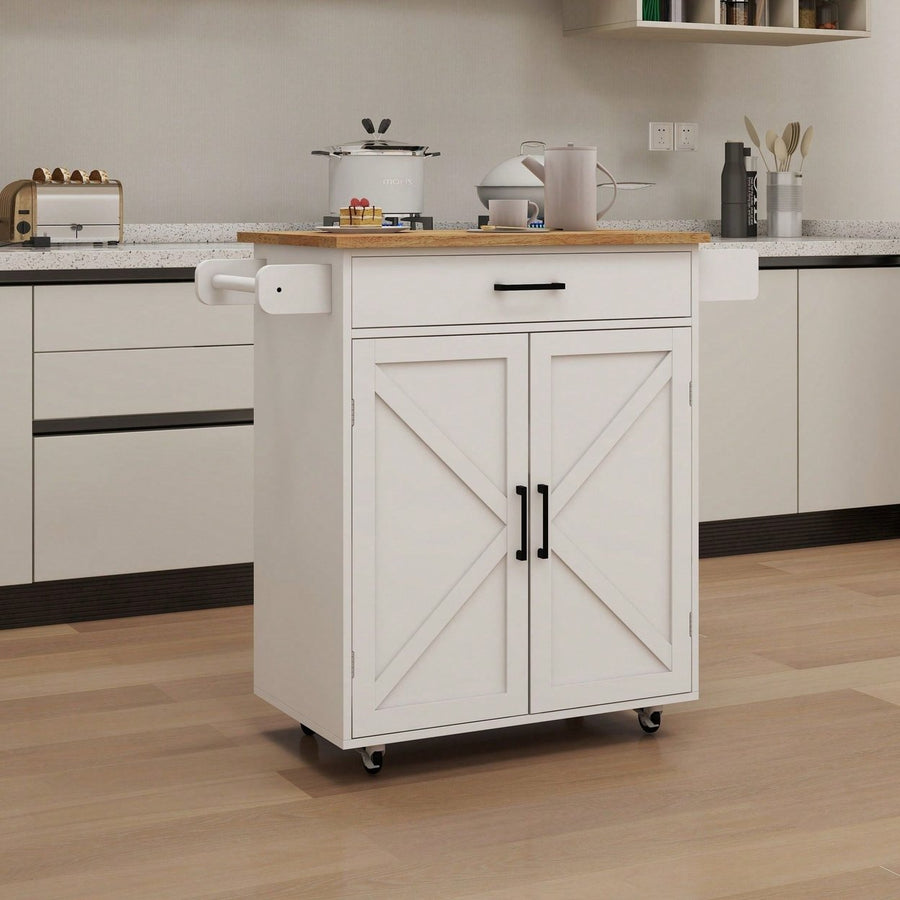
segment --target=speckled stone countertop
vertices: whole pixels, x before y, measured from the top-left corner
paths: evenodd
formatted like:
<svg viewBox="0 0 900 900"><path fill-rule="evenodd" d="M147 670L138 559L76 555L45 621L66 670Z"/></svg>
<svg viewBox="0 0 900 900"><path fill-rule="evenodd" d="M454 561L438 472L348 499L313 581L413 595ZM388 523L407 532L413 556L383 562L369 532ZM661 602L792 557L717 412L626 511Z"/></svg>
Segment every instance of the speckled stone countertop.
<svg viewBox="0 0 900 900"><path fill-rule="evenodd" d="M24 248L0 248L0 271L11 272L33 271L173 268L194 268L203 260L212 258L239 259L252 257L252 245L234 242L222 243L166 243L126 244L106 247L67 245L44 249Z"/></svg>
<svg viewBox="0 0 900 900"><path fill-rule="evenodd" d="M235 241L238 232L297 231L313 229L317 223L223 223L126 225L124 244L111 247L75 245L59 245L46 249L15 247L0 248L0 272L73 270L193 268L203 260L213 258L238 259L252 257L252 245ZM702 245L704 252L730 247L756 249L761 257L780 257L891 256L900 255L900 222L811 220L804 222L804 237L790 239L765 237L765 222L760 223L761 237L754 239L724 239L719 236L719 223L714 220L687 219L683 220L606 220L600 223L602 229L641 229L663 231L708 232L714 236L712 242ZM436 228L455 230L473 227L474 222L439 222Z"/></svg>

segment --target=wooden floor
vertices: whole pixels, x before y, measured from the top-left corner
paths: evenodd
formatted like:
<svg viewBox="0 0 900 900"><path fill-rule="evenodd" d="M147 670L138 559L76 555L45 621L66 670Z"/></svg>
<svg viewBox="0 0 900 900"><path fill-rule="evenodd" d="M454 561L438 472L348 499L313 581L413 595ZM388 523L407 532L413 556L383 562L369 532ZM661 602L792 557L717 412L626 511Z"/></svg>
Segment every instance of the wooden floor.
<svg viewBox="0 0 900 900"><path fill-rule="evenodd" d="M900 541L704 560L701 565L701 701L667 708L659 734L644 736L631 713L390 746L382 774L367 778L357 755L300 735L297 725L251 694L249 607L0 632L0 896L5 900L176 900L180 898L352 898L410 900L433 898L736 900L895 900L900 897Z"/></svg>

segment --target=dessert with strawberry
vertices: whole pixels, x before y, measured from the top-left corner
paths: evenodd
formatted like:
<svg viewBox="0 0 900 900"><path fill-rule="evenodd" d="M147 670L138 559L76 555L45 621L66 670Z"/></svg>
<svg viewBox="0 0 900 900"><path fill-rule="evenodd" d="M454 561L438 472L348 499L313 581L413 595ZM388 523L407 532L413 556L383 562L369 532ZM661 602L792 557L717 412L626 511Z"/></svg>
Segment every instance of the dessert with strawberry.
<svg viewBox="0 0 900 900"><path fill-rule="evenodd" d="M340 208L340 226L382 226L383 210L371 204L367 197L359 198L354 197L350 201L348 207Z"/></svg>

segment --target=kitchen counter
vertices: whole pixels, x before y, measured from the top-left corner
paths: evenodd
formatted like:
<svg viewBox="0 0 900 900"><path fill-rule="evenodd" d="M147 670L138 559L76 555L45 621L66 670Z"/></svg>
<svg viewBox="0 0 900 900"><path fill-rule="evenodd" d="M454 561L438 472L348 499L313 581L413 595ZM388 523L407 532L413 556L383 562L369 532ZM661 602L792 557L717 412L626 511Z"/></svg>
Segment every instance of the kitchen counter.
<svg viewBox="0 0 900 900"><path fill-rule="evenodd" d="M717 226L717 222L701 220L627 221L606 223L597 232L573 233L471 234L459 230L467 223L452 223L454 227L397 235L349 235L354 247L364 247L363 239L407 241L400 246L512 246L605 244L698 243L705 252L726 248L754 248L762 260L775 260L827 258L900 257L900 226L896 223L803 223L807 227L823 233L795 238L726 239L717 236L704 240ZM290 226L298 231L283 231L279 225L246 224L233 225L155 226L130 226L126 231L126 243L116 246L70 245L39 249L17 246L0 248L0 284L23 280L17 273L46 273L44 280L53 280L73 271L106 272L111 278L116 271L156 269L188 278L198 263L207 259L244 259L253 257L252 242L267 243L297 242L288 234L307 233L304 241L317 246L349 246L347 235L300 231L308 226Z"/></svg>
<svg viewBox="0 0 900 900"><path fill-rule="evenodd" d="M370 233L298 231L238 232L238 240L258 244L315 247L334 249L412 249L445 248L522 247L694 244L708 242L711 236L705 232L600 229L593 231L574 232L533 229L526 232L505 232L454 230L415 230L404 232Z"/></svg>
<svg viewBox="0 0 900 900"><path fill-rule="evenodd" d="M740 249L747 248L756 250L760 258L850 257L869 256L900 256L900 237L846 237L824 236L805 236L796 238L773 238L767 237L734 239L715 237L705 247L714 250L718 248Z"/></svg>
<svg viewBox="0 0 900 900"><path fill-rule="evenodd" d="M171 243L123 244L114 246L72 245L37 248L19 246L0 248L0 273L29 271L167 268L193 268L203 260L211 258L238 259L252 257L252 247L234 242L221 243Z"/></svg>

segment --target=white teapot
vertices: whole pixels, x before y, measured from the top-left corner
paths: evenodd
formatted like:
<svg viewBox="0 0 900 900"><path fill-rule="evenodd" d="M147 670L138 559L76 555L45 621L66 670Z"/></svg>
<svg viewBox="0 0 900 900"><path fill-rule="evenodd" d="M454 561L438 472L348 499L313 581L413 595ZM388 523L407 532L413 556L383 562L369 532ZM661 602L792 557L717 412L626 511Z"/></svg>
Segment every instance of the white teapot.
<svg viewBox="0 0 900 900"><path fill-rule="evenodd" d="M528 155L521 160L522 164L544 183L544 220L546 228L570 231L588 231L596 229L597 223L614 204L618 193L617 181L606 168L597 161L597 147L578 147L570 143L563 147L546 148L544 155L545 161L544 165ZM598 169L606 174L613 187L613 196L608 205L596 213L596 173Z"/></svg>

